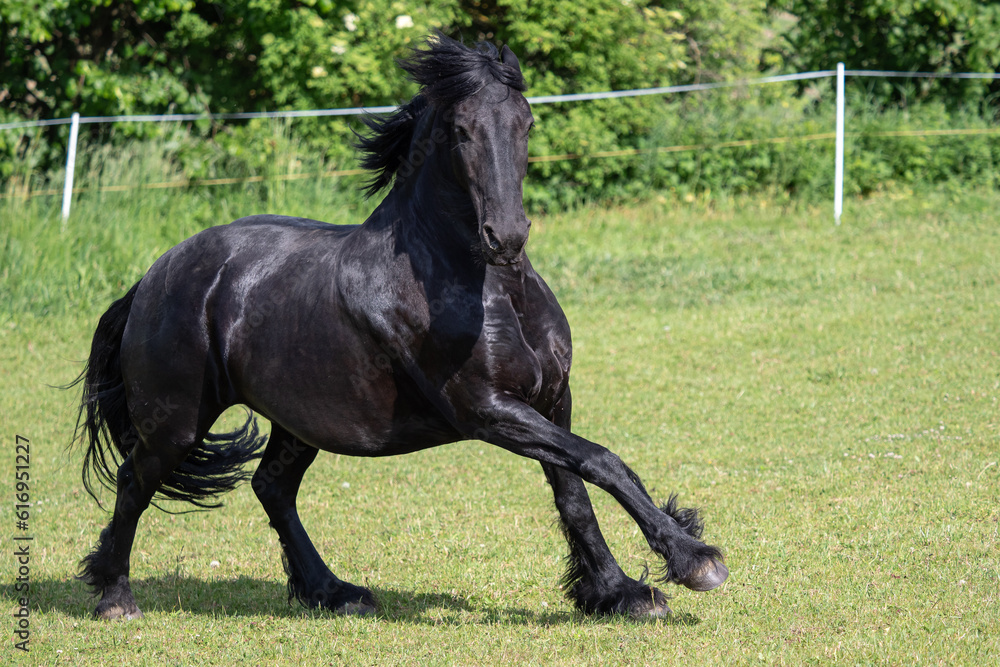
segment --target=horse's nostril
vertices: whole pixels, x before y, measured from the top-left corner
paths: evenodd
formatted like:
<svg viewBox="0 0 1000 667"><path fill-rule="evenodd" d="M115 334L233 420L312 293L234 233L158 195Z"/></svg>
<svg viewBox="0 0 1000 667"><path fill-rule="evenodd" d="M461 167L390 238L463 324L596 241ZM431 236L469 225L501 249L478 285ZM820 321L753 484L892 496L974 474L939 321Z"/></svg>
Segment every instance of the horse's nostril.
<svg viewBox="0 0 1000 667"><path fill-rule="evenodd" d="M491 227L487 225L483 228L485 233L488 245L493 252L500 252L502 249L502 245Z"/></svg>

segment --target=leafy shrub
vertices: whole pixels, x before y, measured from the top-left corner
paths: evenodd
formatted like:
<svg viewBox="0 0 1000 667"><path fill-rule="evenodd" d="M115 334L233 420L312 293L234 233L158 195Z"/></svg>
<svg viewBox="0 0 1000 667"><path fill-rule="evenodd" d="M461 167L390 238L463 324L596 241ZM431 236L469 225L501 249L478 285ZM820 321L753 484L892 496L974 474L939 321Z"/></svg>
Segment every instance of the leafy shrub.
<svg viewBox="0 0 1000 667"><path fill-rule="evenodd" d="M785 10L790 21L773 49L791 70L829 69L843 61L848 69L946 73L1000 71L1000 4L976 0L869 0L862 2L799 0L775 0L771 2L773 10ZM1000 81L958 79L935 81L924 79L911 88L920 99L941 102L954 108L977 103L986 95L1000 93ZM880 80L876 82L880 102L897 102L903 98L903 90L891 81Z"/></svg>
<svg viewBox="0 0 1000 667"><path fill-rule="evenodd" d="M39 5L28 0L0 3L0 60L5 86L0 92L0 121L68 116L74 110L86 115L180 112L195 113L385 105L407 100L416 90L393 63L436 27L460 37L509 43L517 54L533 95L635 88L740 78L780 65L817 66L849 47L840 41L809 40L809 26L828 31L836 3L821 3L814 16L798 1L708 0L695 4L669 0L430 0L417 4L396 0L254 0L152 0L140 4L58 0ZM572 156L561 160L532 162L524 196L533 208L564 208L584 201L636 198L651 190L670 190L681 196L764 190L827 198L832 187L833 140L795 139L833 131L830 81L726 89L709 93L534 106L537 125L531 148L533 158ZM351 119L313 118L286 121L147 123L83 126L79 186L111 185L115 150L131 161L150 152L164 171L157 177L152 166L132 173L147 181L255 177L246 187L267 202L274 198L273 176L355 168ZM996 135L926 138L881 136L894 129L992 127L994 105L980 97L962 104L949 97L950 84L924 82L912 90L869 79L851 98L864 101L853 109L848 129L862 134L848 140L847 193L865 193L888 184L967 179L991 183L997 170ZM68 128L60 127L0 132L0 183L5 191L59 187ZM920 54L947 53L950 60L934 60L943 70L963 64L989 66L996 51L958 41L946 49L932 40L976 21L975 31L1000 19L969 0L942 6L942 30L907 32L884 48L901 50L918 38L931 40ZM866 21L882 18L888 4L880 1L858 11ZM875 46L868 40L862 64L890 65L869 55Z"/></svg>

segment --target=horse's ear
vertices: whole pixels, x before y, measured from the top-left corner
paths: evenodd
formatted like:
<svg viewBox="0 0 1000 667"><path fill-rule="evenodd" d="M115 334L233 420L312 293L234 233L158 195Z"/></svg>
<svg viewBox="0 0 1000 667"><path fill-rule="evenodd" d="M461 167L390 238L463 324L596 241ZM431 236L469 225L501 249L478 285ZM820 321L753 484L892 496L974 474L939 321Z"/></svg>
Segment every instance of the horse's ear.
<svg viewBox="0 0 1000 667"><path fill-rule="evenodd" d="M508 46L506 44L501 48L500 61L505 64L514 68L520 73L520 68L518 59Z"/></svg>

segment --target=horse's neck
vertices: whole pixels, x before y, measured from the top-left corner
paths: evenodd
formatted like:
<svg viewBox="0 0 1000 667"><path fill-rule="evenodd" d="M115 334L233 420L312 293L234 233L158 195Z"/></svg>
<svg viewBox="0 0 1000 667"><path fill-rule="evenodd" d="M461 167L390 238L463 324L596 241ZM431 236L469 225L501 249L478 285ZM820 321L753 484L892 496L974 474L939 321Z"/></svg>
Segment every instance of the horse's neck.
<svg viewBox="0 0 1000 667"><path fill-rule="evenodd" d="M474 258L470 250L478 241L478 225L475 210L468 192L457 182L446 153L447 143L438 148L411 177L395 185L386 200L391 199L394 233L402 241L408 244L418 244L425 250L435 256L449 259Z"/></svg>

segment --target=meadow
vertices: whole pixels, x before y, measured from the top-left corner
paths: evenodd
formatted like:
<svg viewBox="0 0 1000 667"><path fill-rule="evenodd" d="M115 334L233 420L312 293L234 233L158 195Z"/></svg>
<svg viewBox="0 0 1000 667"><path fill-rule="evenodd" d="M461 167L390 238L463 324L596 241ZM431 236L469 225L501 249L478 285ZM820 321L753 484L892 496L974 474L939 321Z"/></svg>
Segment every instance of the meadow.
<svg viewBox="0 0 1000 667"><path fill-rule="evenodd" d="M731 575L725 586L705 594L668 586L673 616L649 622L581 616L559 591L565 546L539 465L475 441L396 458L360 459L321 454L307 475L298 501L303 522L335 574L374 589L381 603L377 618L338 617L288 604L278 542L248 484L224 498L224 509L172 515L151 508L141 520L132 562L133 589L146 618L124 624L93 621L93 600L73 574L109 517L81 488L82 451L70 448L79 394L60 389L80 372L98 316L168 247L201 228L253 212L284 212L340 222L357 222L366 205L347 194L352 184L327 181L82 196L64 229L54 199L0 200L0 409L5 460L0 487L6 507L13 506L16 436L31 440L29 530L16 531L14 513L5 511L7 536L30 535L30 654L13 649L14 619L8 614L3 653L22 662L88 664L518 664L992 664L1000 660L1000 225L1000 192L896 191L847 202L842 226L834 226L830 208L761 195L681 201L666 196L626 205L535 215L528 253L559 298L574 330L574 432L610 447L635 469L658 500L675 491L683 503L704 509L706 541L723 547ZM658 566L631 519L603 491L591 489L603 530L625 570L634 576ZM16 612L15 561L8 550L3 569L3 608Z"/></svg>

